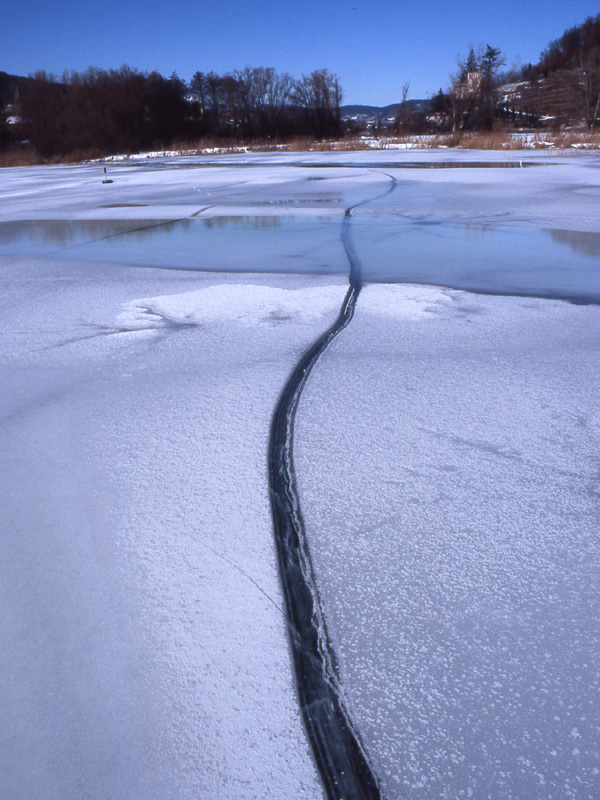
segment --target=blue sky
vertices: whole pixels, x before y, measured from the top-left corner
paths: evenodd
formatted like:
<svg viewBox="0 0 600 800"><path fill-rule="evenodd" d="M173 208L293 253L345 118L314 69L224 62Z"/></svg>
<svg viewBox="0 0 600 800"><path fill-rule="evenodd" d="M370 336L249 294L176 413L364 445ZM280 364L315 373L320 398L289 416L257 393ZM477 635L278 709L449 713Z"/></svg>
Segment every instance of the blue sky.
<svg viewBox="0 0 600 800"><path fill-rule="evenodd" d="M187 81L197 70L222 73L248 65L273 67L296 76L323 67L340 75L346 103L388 104L400 100L402 84L410 82L409 98L427 97L446 86L458 53L467 53L470 44L489 43L501 49L509 65L518 57L523 62L536 62L542 49L566 29L600 12L600 4L585 0L547 0L543 2L508 0L492 4L470 0L454 3L441 0L395 0L389 3L363 0L305 0L272 2L268 0L215 2L180 0L171 5L157 0L90 3L76 0L50 4L45 0L4 0L0 36L0 71L25 75L41 69L60 74L66 69L82 70L89 66L108 68L125 65L144 70L155 69L165 75L176 72Z"/></svg>

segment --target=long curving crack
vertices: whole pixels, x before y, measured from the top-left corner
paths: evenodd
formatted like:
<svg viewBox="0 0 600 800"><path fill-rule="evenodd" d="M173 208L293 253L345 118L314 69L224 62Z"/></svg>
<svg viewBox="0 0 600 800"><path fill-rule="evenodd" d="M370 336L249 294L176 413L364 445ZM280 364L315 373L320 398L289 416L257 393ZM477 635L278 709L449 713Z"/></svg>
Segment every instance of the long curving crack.
<svg viewBox="0 0 600 800"><path fill-rule="evenodd" d="M381 800L383 795L365 749L345 705L334 652L330 642L316 584L302 517L293 462L293 445L295 416L303 388L314 365L333 340L351 321L362 285L360 264L354 249L351 233L351 216L354 209L389 193L397 187L396 178L386 174L392 184L382 195L369 198L346 209L342 224L341 239L349 264L349 287L335 323L311 345L298 362L284 387L274 412L271 425L268 462L271 505L277 551L301 712L328 800Z"/></svg>

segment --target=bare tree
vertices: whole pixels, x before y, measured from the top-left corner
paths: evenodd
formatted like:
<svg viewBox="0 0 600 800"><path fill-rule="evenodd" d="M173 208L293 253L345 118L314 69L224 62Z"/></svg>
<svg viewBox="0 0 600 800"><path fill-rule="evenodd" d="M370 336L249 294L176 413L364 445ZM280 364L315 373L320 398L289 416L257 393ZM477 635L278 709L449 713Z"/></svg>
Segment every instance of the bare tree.
<svg viewBox="0 0 600 800"><path fill-rule="evenodd" d="M272 68L259 67L255 68L247 67L243 70L234 72L234 77L237 82L238 92L238 100L243 116L245 133L250 138L260 137L264 138L277 136L283 113L291 93L293 82L291 77L286 73L279 74Z"/></svg>
<svg viewBox="0 0 600 800"><path fill-rule="evenodd" d="M282 118L290 97L293 86L293 80L288 73L277 73L273 68L259 68L253 71L257 95L257 106L258 128L261 136L274 137L279 134Z"/></svg>
<svg viewBox="0 0 600 800"><path fill-rule="evenodd" d="M295 83L293 94L293 99L304 111L312 129L312 133L318 139L328 138L341 135L341 117L340 108L342 97L342 88L338 77L325 69L314 71L309 75L303 74L302 78Z"/></svg>
<svg viewBox="0 0 600 800"><path fill-rule="evenodd" d="M406 82L402 87L402 99L394 121L394 129L396 133L402 133L408 128L410 120L410 108L407 101L408 92L410 86L410 82Z"/></svg>

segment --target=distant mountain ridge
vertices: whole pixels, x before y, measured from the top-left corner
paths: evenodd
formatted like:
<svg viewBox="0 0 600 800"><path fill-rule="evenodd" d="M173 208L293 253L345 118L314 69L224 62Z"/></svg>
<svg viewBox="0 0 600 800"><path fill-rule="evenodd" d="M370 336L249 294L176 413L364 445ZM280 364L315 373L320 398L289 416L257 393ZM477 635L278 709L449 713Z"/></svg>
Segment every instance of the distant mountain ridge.
<svg viewBox="0 0 600 800"><path fill-rule="evenodd" d="M340 109L343 118L359 117L376 117L380 119L385 119L389 117L395 117L402 103L394 103L382 107L376 106L355 104L343 105ZM414 111L424 111L428 108L430 101L422 99L413 99L407 101L407 105Z"/></svg>

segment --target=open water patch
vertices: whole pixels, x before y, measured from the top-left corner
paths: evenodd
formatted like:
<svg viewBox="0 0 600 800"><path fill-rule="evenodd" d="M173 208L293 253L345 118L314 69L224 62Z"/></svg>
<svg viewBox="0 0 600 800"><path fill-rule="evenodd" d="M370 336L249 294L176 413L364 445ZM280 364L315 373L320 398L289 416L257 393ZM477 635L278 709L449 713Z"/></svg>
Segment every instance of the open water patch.
<svg viewBox="0 0 600 800"><path fill-rule="evenodd" d="M430 222L355 218L353 222L354 247L363 266L364 282L429 284L489 294L546 297L593 303L600 303L600 233L519 227L474 225L469 226Z"/></svg>
<svg viewBox="0 0 600 800"><path fill-rule="evenodd" d="M340 217L314 214L268 214L224 215L176 220L49 220L0 223L0 255L25 255L150 267L238 273L346 274L349 266L340 242ZM489 294L533 296L564 299L584 303L600 303L600 233L476 224L468 225L399 218L352 217L353 246L362 265L362 280L366 283L411 283L436 285Z"/></svg>
<svg viewBox="0 0 600 800"><path fill-rule="evenodd" d="M0 255L30 255L41 256L56 250L93 243L99 240L126 234L137 241L143 235L143 241L147 242L152 230L160 226L170 226L178 224L168 220L28 220L26 221L0 222Z"/></svg>
<svg viewBox="0 0 600 800"><path fill-rule="evenodd" d="M207 272L260 273L343 274L347 272L347 263L339 239L340 216L329 218L307 215L295 217L291 215L258 214L254 215L226 215L176 220L79 220L65 221L49 220L0 223L0 255L25 255L136 266L191 270Z"/></svg>

